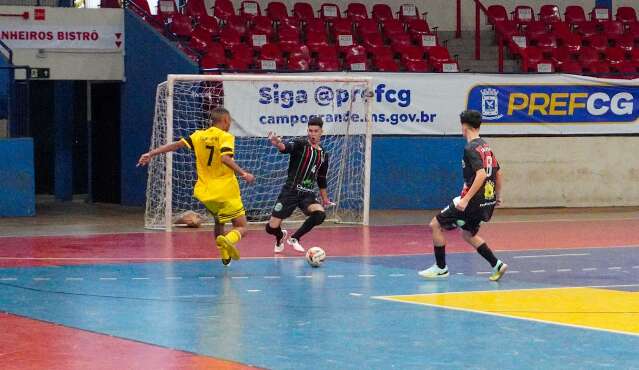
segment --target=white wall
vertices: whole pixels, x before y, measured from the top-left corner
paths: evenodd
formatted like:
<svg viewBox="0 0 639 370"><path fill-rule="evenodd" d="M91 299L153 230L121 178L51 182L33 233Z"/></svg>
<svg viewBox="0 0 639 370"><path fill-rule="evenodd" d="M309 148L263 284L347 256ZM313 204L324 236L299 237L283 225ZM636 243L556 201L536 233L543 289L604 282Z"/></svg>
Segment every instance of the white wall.
<svg viewBox="0 0 639 370"><path fill-rule="evenodd" d="M635 154L636 150L639 146L639 137L545 137L487 138L504 171L504 199L506 207L546 207L635 206L639 205L639 160Z"/></svg>
<svg viewBox="0 0 639 370"><path fill-rule="evenodd" d="M45 68L50 68L51 79L60 80L122 80L124 76L124 44L118 49L76 49L48 47L32 48L13 48L14 54L14 64ZM0 25L0 30L13 29L24 21L25 27L49 27L53 30L79 30L108 29L123 30L123 9L86 9L64 8L46 8L46 17L44 21L35 21L33 7L17 7L1 6L0 13L21 13L28 10L30 17L27 21L12 19L12 26L8 26L6 22ZM19 73L15 73L17 78L23 77ZM120 40L124 40L123 34ZM112 33L109 37L114 37Z"/></svg>

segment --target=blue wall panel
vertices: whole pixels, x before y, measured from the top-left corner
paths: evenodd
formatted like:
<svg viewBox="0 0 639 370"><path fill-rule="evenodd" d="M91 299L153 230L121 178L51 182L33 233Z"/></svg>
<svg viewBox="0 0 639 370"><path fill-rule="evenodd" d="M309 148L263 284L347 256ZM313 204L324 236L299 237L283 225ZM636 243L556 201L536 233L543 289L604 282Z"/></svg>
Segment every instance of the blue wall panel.
<svg viewBox="0 0 639 370"><path fill-rule="evenodd" d="M31 138L22 138L18 139L0 139L0 217L29 216L35 216L35 189L33 151L33 142Z"/></svg>
<svg viewBox="0 0 639 370"><path fill-rule="evenodd" d="M371 194L371 209L435 209L445 207L456 194L462 189L462 174L461 163L465 141L462 137L409 137L383 136L373 138L372 157Z"/></svg>
<svg viewBox="0 0 639 370"><path fill-rule="evenodd" d="M125 205L143 205L145 201L146 175L146 169L136 168L136 162L140 155L149 149L150 139L153 121L155 96L157 84L166 80L167 74L193 74L198 73L199 69L197 65L184 56L172 43L152 29L149 25L129 11L125 11L125 43L126 47L125 64L126 83L122 84L121 135L121 203Z"/></svg>
<svg viewBox="0 0 639 370"><path fill-rule="evenodd" d="M54 91L54 120L55 134L54 187L55 199L63 201L68 201L72 200L73 194L73 142L74 138L73 123L73 108L74 90L73 81L56 81Z"/></svg>

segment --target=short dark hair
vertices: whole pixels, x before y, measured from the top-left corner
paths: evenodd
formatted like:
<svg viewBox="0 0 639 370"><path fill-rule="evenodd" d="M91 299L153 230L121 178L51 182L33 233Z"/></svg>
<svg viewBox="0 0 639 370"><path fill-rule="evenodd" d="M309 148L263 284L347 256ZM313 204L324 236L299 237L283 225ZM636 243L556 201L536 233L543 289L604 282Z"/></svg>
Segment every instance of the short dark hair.
<svg viewBox="0 0 639 370"><path fill-rule="evenodd" d="M460 119L462 124L467 124L476 129L479 129L481 125L482 116L480 112L475 110L464 110L460 115Z"/></svg>
<svg viewBox="0 0 639 370"><path fill-rule="evenodd" d="M321 128L323 128L323 119L322 121L321 117L315 116L313 117L311 117L308 122L308 126L318 126Z"/></svg>
<svg viewBox="0 0 639 370"><path fill-rule="evenodd" d="M213 109L212 109L210 113L210 120L212 124L216 124L217 123L226 115L230 115L230 112L226 109L222 107L217 107Z"/></svg>

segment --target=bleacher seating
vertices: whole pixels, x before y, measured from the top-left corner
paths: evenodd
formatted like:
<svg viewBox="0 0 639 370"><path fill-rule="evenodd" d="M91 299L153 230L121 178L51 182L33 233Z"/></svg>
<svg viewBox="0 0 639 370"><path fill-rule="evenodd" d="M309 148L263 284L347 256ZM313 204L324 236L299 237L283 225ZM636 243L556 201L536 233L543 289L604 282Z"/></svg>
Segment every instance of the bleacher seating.
<svg viewBox="0 0 639 370"><path fill-rule="evenodd" d="M639 76L639 24L634 7L619 7L614 16L608 9L594 8L587 14L581 6L573 5L566 6L563 19L559 13L559 8L555 5L542 5L536 19L532 8L528 6L516 6L509 18L506 8L501 5L492 5L487 8L487 21L495 31L495 38L504 40L511 57L520 58L522 72L546 72L557 71L569 73L583 73L610 76L615 73L628 74L620 77Z"/></svg>
<svg viewBox="0 0 639 370"><path fill-rule="evenodd" d="M255 69L269 69L302 71L307 70L334 71L338 70L405 71L427 72L432 71L458 71L458 63L440 43L436 27L431 27L426 19L426 13L421 13L415 4L403 4L397 7L395 13L388 4L373 4L370 14L365 4L357 2L349 3L342 9L335 3L323 3L316 10L308 2L295 2L289 12L285 3L280 1L269 2L263 9L256 0L216 0L212 9L207 9L204 0L188 0L183 9L178 9L174 0L161 0L158 6L158 16L152 16L145 0L132 0L147 5L136 10L139 15L154 23L157 29L178 43L178 47L194 60L198 60L202 68ZM621 17L630 17L624 13Z"/></svg>

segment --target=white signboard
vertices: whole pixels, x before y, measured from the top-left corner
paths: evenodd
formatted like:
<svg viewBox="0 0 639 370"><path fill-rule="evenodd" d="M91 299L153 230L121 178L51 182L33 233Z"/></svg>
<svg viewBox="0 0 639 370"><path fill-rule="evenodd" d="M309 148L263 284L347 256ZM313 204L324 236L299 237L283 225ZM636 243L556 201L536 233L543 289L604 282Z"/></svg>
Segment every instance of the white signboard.
<svg viewBox="0 0 639 370"><path fill-rule="evenodd" d="M264 70L276 70L276 61L272 60L261 60L261 69Z"/></svg>
<svg viewBox="0 0 639 370"><path fill-rule="evenodd" d="M323 9L323 15L326 17L337 17L338 8L334 6L324 6Z"/></svg>
<svg viewBox="0 0 639 370"><path fill-rule="evenodd" d="M253 46L260 47L266 44L267 43L267 39L266 35L262 34L253 34L252 37Z"/></svg>
<svg viewBox="0 0 639 370"><path fill-rule="evenodd" d="M401 6L403 16L415 16L416 14L416 6L413 4L405 4Z"/></svg>
<svg viewBox="0 0 639 370"><path fill-rule="evenodd" d="M431 47L437 46L436 45L436 36L434 35L422 35L422 46Z"/></svg>
<svg viewBox="0 0 639 370"><path fill-rule="evenodd" d="M338 42L339 46L346 47L344 46L349 46L353 45L353 39L352 35L338 35Z"/></svg>
<svg viewBox="0 0 639 370"><path fill-rule="evenodd" d="M483 117L482 134L523 135L545 134L549 135L639 133L639 80L616 80L557 74L548 75L426 74L399 74L365 73L373 77L372 96L372 119L375 134L392 135L460 135L459 113L469 108L480 111ZM226 81L224 85L225 95L225 107L229 109L236 122L235 134L249 136L265 136L268 131L275 131L284 135L298 135L304 132L304 119L312 115L321 115L329 128L333 124L344 124L334 115L350 112L360 115L363 110L361 99L369 94L351 90L352 85L339 83L237 82ZM362 116L352 121L361 123Z"/></svg>

